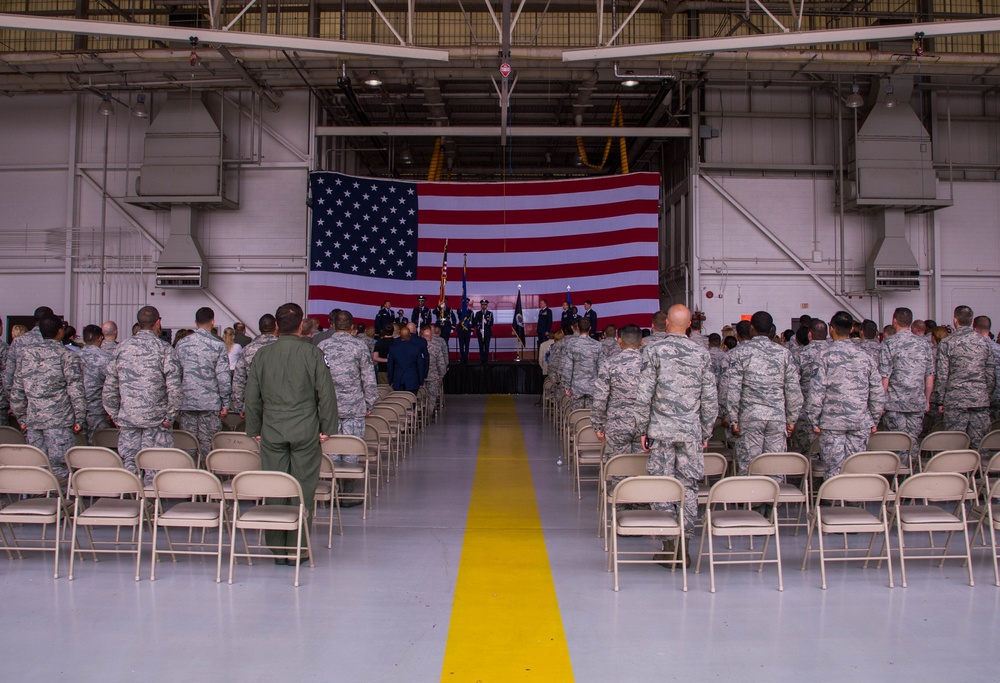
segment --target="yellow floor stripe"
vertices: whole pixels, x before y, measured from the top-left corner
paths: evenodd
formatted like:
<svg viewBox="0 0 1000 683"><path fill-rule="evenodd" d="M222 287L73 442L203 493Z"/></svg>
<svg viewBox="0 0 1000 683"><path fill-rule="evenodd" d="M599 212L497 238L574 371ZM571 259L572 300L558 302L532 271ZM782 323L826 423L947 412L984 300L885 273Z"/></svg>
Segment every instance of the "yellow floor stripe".
<svg viewBox="0 0 1000 683"><path fill-rule="evenodd" d="M526 451L512 397L492 396L488 397L442 672L442 681L504 681L530 679L544 681L573 681L572 669L548 558Z"/></svg>

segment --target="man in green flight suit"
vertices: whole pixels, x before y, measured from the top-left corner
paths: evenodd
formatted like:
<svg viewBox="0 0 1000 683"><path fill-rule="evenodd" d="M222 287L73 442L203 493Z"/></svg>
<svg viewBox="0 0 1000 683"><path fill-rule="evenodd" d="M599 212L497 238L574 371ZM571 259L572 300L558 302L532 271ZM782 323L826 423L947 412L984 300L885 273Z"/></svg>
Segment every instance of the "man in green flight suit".
<svg viewBox="0 0 1000 683"><path fill-rule="evenodd" d="M250 367L245 398L246 432L260 441L262 469L289 473L301 483L307 517L311 512L322 459L321 443L338 430L337 407L335 389L322 351L310 344L302 344L298 336L303 323L303 309L294 302L279 307L275 312L279 340L259 350ZM266 531L266 543L278 557L276 563L285 564L285 556L296 543L296 532ZM292 504L290 500L271 500L277 504Z"/></svg>

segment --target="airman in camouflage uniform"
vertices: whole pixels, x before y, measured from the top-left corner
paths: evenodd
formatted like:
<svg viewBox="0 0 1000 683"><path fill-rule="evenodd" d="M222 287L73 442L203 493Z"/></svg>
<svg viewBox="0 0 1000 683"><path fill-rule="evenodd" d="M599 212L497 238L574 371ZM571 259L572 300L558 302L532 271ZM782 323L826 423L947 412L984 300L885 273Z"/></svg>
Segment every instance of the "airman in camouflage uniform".
<svg viewBox="0 0 1000 683"><path fill-rule="evenodd" d="M87 412L86 436L88 445L93 445L93 435L99 429L107 428L111 426L104 409L102 396L106 375L106 368L111 359L111 354L103 350L104 336L100 327L93 325L87 325L83 332L85 344L79 356L82 363Z"/></svg>
<svg viewBox="0 0 1000 683"><path fill-rule="evenodd" d="M440 329L437 325L432 325L429 329L430 335L422 331L423 338L428 341L429 353L429 363L428 376L425 384L428 394L429 404L432 411L436 408L441 394L443 377L448 372L449 356L447 343Z"/></svg>
<svg viewBox="0 0 1000 683"><path fill-rule="evenodd" d="M6 415L9 405L8 397L9 395L9 390L5 382L7 359L9 351L9 345L0 337L0 424L3 424L6 419ZM2 335L3 329L2 321L0 321L0 335Z"/></svg>
<svg viewBox="0 0 1000 683"><path fill-rule="evenodd" d="M156 307L146 306L139 310L137 317L139 326L137 334L120 343L108 364L103 395L104 409L119 429L118 451L126 468L136 473L135 458L137 453L145 447L170 448L174 445L172 427L182 402L182 370L174 355L174 349L160 338L160 317Z"/></svg>
<svg viewBox="0 0 1000 683"><path fill-rule="evenodd" d="M864 320L861 326L862 338L860 342L860 347L867 352L872 355L876 362L880 361L881 345L876 338L878 333L878 326L873 320Z"/></svg>
<svg viewBox="0 0 1000 683"><path fill-rule="evenodd" d="M726 354L721 345L722 341L721 336L717 333L708 334L709 344L708 350L712 365L712 369L718 383L722 370L722 364Z"/></svg>
<svg viewBox="0 0 1000 683"><path fill-rule="evenodd" d="M232 379L232 409L245 418L244 407L246 386L250 365L255 355L260 349L277 341L276 330L276 322L273 314L264 314L259 321L258 328L261 334L255 338L251 342L243 351L238 360Z"/></svg>
<svg viewBox="0 0 1000 683"><path fill-rule="evenodd" d="M831 321L830 326L834 341L828 345L820 357L816 372L812 379L806 409L808 419L814 426L814 433L820 434L820 455L828 477L839 475L844 460L848 455L865 450L870 434L874 432L884 408L885 395L876 363L872 356L850 340L851 316L845 312L838 312Z"/></svg>
<svg viewBox="0 0 1000 683"><path fill-rule="evenodd" d="M736 420L737 416L735 410L731 410L727 403L729 382L732 376L732 364L736 362L740 355L746 352L746 345L752 338L749 321L741 320L735 328L738 343L736 347L726 352L720 367L720 375L717 379L717 393L719 405L719 415L729 428L727 431L730 441L734 442L736 438L732 435L731 422Z"/></svg>
<svg viewBox="0 0 1000 683"><path fill-rule="evenodd" d="M335 387L338 418L338 433L364 438L365 416L371 411L378 399L376 376L367 347L363 342L352 335L353 317L349 311L341 310L336 314L334 322L335 335L320 343L318 347L323 353ZM335 461L356 464L359 456L335 456Z"/></svg>
<svg viewBox="0 0 1000 683"><path fill-rule="evenodd" d="M42 343L42 337L38 329L38 324L42 318L53 316L52 308L43 306L36 309L34 313L35 326L31 330L13 339L6 353L6 360L3 370L3 378L2 382L3 396L0 400L5 408L8 404L7 399L12 389L13 378L17 363L24 348Z"/></svg>
<svg viewBox="0 0 1000 683"><path fill-rule="evenodd" d="M563 378L566 394L570 399L570 411L589 408L593 399L594 385L601 356L601 344L590 336L590 320L584 317L577 320L574 324L579 329L579 334L575 334L569 339L570 344L561 358L560 378Z"/></svg>
<svg viewBox="0 0 1000 683"><path fill-rule="evenodd" d="M626 325L621 331L621 342L620 353L600 363L594 386L593 402L590 411L592 425L597 435L605 444L604 454L606 458L625 453L638 453L641 449L641 437L644 428L639 425L635 408L635 398L642 366L639 348L641 344L641 331L636 325Z"/></svg>
<svg viewBox="0 0 1000 683"><path fill-rule="evenodd" d="M201 458L207 456L211 449L212 437L221 430L221 418L227 414L230 401L232 378L230 374L227 350L224 342L211 334L214 323L214 310L204 306L196 312L195 320L197 327L194 333L183 338L176 346L175 356L182 369L182 403L178 420L181 428L193 434L198 441Z"/></svg>
<svg viewBox="0 0 1000 683"><path fill-rule="evenodd" d="M81 364L77 355L67 350L61 342L63 329L61 319L50 316L42 319L37 326L42 342L24 347L12 380L10 400L11 407L21 427L27 430L27 442L47 454L54 475L61 481L69 476L65 461L65 452L75 444L74 434L79 433L86 422L86 405Z"/></svg>
<svg viewBox="0 0 1000 683"><path fill-rule="evenodd" d="M931 401L939 404L944 415L944 428L950 431L964 431L969 435L972 448L977 448L979 443L990 427L989 411L990 401L996 385L996 362L988 338L976 333L972 328L973 312L968 306L958 306L954 313L955 332L942 340L938 345L936 377Z"/></svg>
<svg viewBox="0 0 1000 683"><path fill-rule="evenodd" d="M754 458L766 452L784 452L787 448L787 441L801 412L803 401L797 368L788 349L770 341L767 335L773 324L772 316L764 311L759 311L751 317L751 331L753 338L739 349L729 368L730 376L726 401L733 433L737 436L736 457L739 475L747 474L750 463Z"/></svg>
<svg viewBox="0 0 1000 683"><path fill-rule="evenodd" d="M554 342L550 348L548 365L549 375L553 381L553 386L557 394L565 391L561 369L564 351L571 336L568 334L569 330L561 330L554 334Z"/></svg>
<svg viewBox="0 0 1000 683"><path fill-rule="evenodd" d="M925 341L911 332L912 312L907 308L900 307L895 310L892 323L895 333L881 345L879 357L879 370L886 393L885 413L882 418L882 425L886 430L907 433L913 438L913 445L909 454L911 461L918 455L924 415L929 407L929 397L933 389L935 372L932 351Z"/></svg>
<svg viewBox="0 0 1000 683"><path fill-rule="evenodd" d="M690 323L691 312L684 305L673 305L667 313L667 337L649 349L649 362L642 367L635 404L639 422L645 432L642 436L643 448L650 451L647 471L652 476L675 476L684 486L685 535L690 541L697 518L697 485L704 475L703 449L711 435L718 411L716 384L707 350L684 334ZM660 510L666 506L653 506Z"/></svg>
<svg viewBox="0 0 1000 683"><path fill-rule="evenodd" d="M808 402L812 380L818 367L819 360L823 353L830 343L827 324L818 318L811 320L808 331L808 345L801 347L795 359L799 374L800 384L804 405ZM807 413L804 409L800 415L792 434L790 441L790 450L808 456L813 443L817 437L813 430L816 425L810 424Z"/></svg>
<svg viewBox="0 0 1000 683"><path fill-rule="evenodd" d="M622 352L622 348L617 337L618 331L614 325L608 325L603 332L603 337L600 341L601 345L601 357L602 361L617 355Z"/></svg>
<svg viewBox="0 0 1000 683"><path fill-rule="evenodd" d="M658 342L663 341L667 335L666 329L667 315L664 311L658 311L652 316L651 327L651 334L644 338L642 342L642 355L645 363L648 355L647 348Z"/></svg>

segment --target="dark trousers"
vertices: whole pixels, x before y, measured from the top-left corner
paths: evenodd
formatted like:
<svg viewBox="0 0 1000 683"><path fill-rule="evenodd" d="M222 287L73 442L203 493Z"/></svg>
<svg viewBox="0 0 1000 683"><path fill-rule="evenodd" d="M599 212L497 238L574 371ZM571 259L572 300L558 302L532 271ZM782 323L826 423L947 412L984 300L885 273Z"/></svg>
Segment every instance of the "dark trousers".
<svg viewBox="0 0 1000 683"><path fill-rule="evenodd" d="M460 363L467 364L469 360L471 333L459 330L457 334L459 347Z"/></svg>
<svg viewBox="0 0 1000 683"><path fill-rule="evenodd" d="M318 435L311 435L311 438L285 437L265 427L260 443L261 451L262 469L288 473L300 482L303 493L303 503L305 507L307 528L312 510L316 486L318 482L322 453ZM297 536L296 531L271 530L265 532L266 543L276 555L284 555L294 552L286 549L296 546ZM291 499L267 499L269 504L295 505L298 501Z"/></svg>
<svg viewBox="0 0 1000 683"><path fill-rule="evenodd" d="M477 335L477 339L479 347L479 354L481 363L485 365L488 361L488 357L491 339L491 332L487 331L481 336Z"/></svg>

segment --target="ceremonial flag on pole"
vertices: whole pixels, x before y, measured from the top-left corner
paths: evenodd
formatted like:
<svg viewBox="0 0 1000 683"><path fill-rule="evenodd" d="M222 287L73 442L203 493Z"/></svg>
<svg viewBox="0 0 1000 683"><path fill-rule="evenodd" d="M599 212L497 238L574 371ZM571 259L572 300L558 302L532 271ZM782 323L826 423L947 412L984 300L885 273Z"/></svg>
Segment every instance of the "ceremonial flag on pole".
<svg viewBox="0 0 1000 683"><path fill-rule="evenodd" d="M462 296L461 307L460 326L467 330L465 322L468 317L469 308L468 307L467 282L467 253L463 258L462 285Z"/></svg>
<svg viewBox="0 0 1000 683"><path fill-rule="evenodd" d="M645 326L653 313L660 309L658 277L659 173L639 173L568 180L492 183L420 182L354 177L338 173L318 172L310 173L312 209L308 314L322 317L335 307L351 311L356 319L370 321L386 298L414 306L419 295L430 296L441 283L440 260L446 243L467 254L468 295L497 303L498 325L511 324L513 298L509 294L521 283L529 316L538 297L556 299L570 288L593 302L602 322L620 327L630 322Z"/></svg>
<svg viewBox="0 0 1000 683"><path fill-rule="evenodd" d="M444 304L447 276L447 265L448 245L448 241L446 238L443 252L442 261L440 281L440 287L438 305L439 309L443 308Z"/></svg>
<svg viewBox="0 0 1000 683"><path fill-rule="evenodd" d="M571 291L569 286L567 286L566 301L568 304L570 308L572 308L572 304Z"/></svg>
<svg viewBox="0 0 1000 683"><path fill-rule="evenodd" d="M514 312L514 316L512 326L514 334L518 341L521 349L525 347L525 334L521 295L521 290L519 285Z"/></svg>

